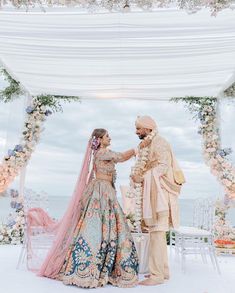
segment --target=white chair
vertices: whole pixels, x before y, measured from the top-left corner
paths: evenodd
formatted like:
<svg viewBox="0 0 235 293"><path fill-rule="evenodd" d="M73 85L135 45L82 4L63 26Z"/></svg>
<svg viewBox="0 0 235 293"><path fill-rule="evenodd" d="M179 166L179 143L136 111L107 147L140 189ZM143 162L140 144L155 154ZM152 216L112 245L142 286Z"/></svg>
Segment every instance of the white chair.
<svg viewBox="0 0 235 293"><path fill-rule="evenodd" d="M214 216L215 212L214 202L210 199L196 199L195 203L193 215L193 226L181 226L177 229L171 229L170 234L170 251L174 245L175 251L177 256L181 255L181 266L184 273L186 270L186 255L192 254L197 255L197 254L201 255L203 262L206 263L207 261L206 257L208 254L214 267L220 275L220 270L216 256L216 252L214 244L213 229Z"/></svg>
<svg viewBox="0 0 235 293"><path fill-rule="evenodd" d="M30 268L32 270L39 267L39 263L44 259L49 247L50 247L54 238L54 235L47 233L43 227L38 226L30 227L31 232L29 236L28 229L28 218L27 220L28 211L33 208L41 208L46 211L48 210L48 195L43 192L37 193L30 189L25 189L24 198L24 209L25 219L24 236L24 240L18 261L17 265L17 269L26 262L27 268ZM32 257L32 253L35 249L36 247L37 252L37 256ZM37 263L33 263L31 262L36 260ZM46 237L42 237L43 234Z"/></svg>

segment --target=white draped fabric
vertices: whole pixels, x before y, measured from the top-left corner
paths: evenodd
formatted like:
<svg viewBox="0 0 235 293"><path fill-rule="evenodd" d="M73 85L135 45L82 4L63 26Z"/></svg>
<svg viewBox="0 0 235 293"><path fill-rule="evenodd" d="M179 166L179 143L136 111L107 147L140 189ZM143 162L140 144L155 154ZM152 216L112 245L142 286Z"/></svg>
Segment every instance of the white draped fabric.
<svg viewBox="0 0 235 293"><path fill-rule="evenodd" d="M154 12L83 14L67 9L52 10L48 12L27 12L13 10L0 12L0 59L14 77L21 81L25 87L33 95L44 93L71 95L78 95L84 98L124 98L147 99L166 99L177 96L195 95L200 96L215 96L233 81L235 68L235 11L225 10L219 13L217 17L211 17L209 11L202 11L192 15L173 9L160 9Z"/></svg>

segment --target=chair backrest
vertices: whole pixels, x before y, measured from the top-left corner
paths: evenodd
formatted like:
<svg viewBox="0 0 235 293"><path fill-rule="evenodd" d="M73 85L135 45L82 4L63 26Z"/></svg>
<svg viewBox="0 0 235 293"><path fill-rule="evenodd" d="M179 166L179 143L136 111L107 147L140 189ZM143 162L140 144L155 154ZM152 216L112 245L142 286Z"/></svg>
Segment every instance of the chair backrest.
<svg viewBox="0 0 235 293"><path fill-rule="evenodd" d="M214 222L215 212L215 202L213 199L209 198L204 199L202 198L198 198L197 200L196 198L194 205L193 222L193 226L198 228L210 231L212 231Z"/></svg>
<svg viewBox="0 0 235 293"><path fill-rule="evenodd" d="M25 188L24 195L24 210L26 215L28 211L28 210L32 208L41 208L46 211L48 211L49 204L48 203L48 194L42 191L43 192L36 192L31 189Z"/></svg>
<svg viewBox="0 0 235 293"><path fill-rule="evenodd" d="M40 267L48 252L55 238L55 231L49 231L47 224L54 224L52 220L47 214L48 210L48 194L44 192L36 192L31 189L25 189L24 196L25 227L24 232L26 246L27 256L27 268L32 271L36 270Z"/></svg>

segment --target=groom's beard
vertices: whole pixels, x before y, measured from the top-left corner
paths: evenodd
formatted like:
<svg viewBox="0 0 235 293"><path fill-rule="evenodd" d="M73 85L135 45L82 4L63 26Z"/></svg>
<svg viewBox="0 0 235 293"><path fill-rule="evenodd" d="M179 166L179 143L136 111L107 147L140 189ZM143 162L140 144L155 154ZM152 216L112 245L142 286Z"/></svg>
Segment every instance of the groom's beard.
<svg viewBox="0 0 235 293"><path fill-rule="evenodd" d="M141 134L143 135L138 135L139 139L143 140L146 136L147 135Z"/></svg>

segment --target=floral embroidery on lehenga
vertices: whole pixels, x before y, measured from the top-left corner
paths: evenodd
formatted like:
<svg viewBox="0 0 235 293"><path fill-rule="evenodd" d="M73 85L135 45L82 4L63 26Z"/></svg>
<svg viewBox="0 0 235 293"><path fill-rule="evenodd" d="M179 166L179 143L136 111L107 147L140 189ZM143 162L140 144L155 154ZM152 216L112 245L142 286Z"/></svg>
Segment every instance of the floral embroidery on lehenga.
<svg viewBox="0 0 235 293"><path fill-rule="evenodd" d="M136 285L138 281L138 258L133 240L123 212L117 200L115 190L110 182L98 179L93 179L87 187L81 200L82 204L82 213L76 228L74 232L73 239L58 278L66 284L72 284L83 287L90 287L88 288L103 286L109 282L115 286L124 287L131 287ZM94 162L96 169L105 174L115 173L115 163L121 160L121 154L110 151L106 153L98 152Z"/></svg>

